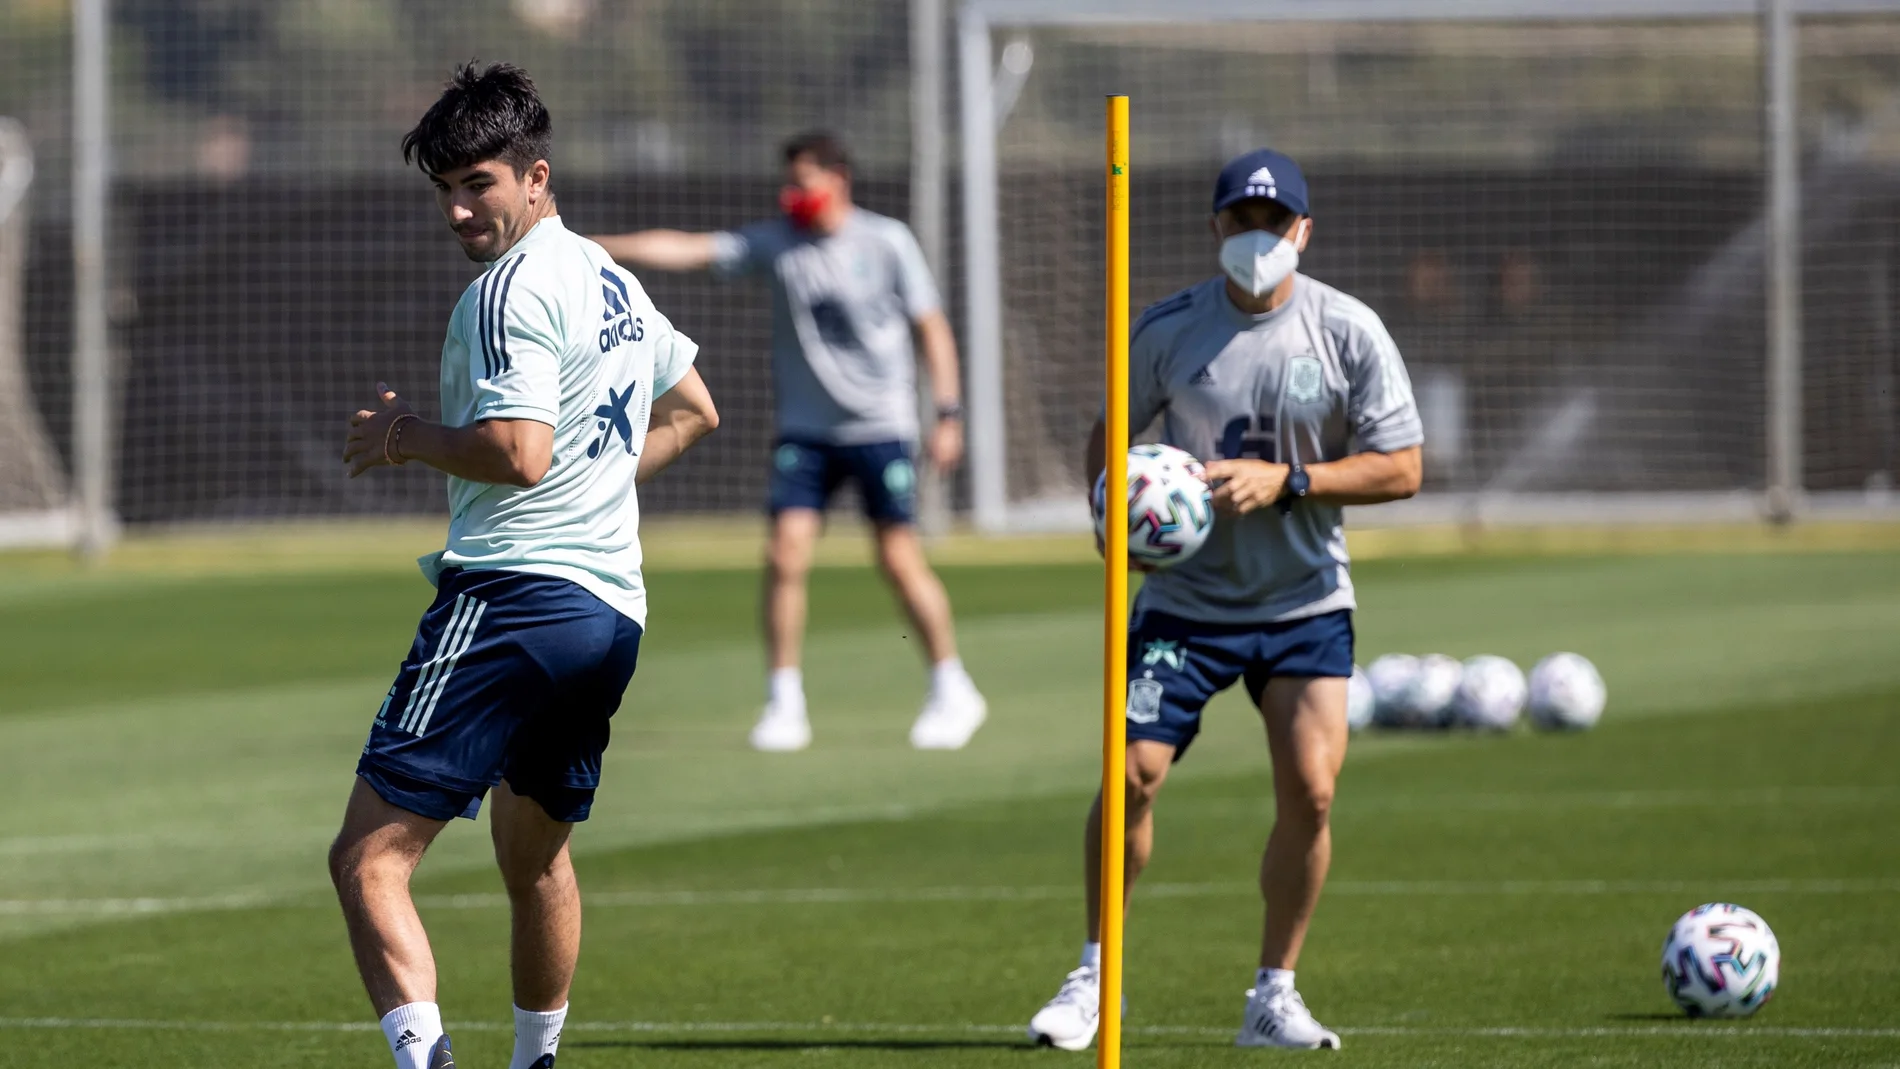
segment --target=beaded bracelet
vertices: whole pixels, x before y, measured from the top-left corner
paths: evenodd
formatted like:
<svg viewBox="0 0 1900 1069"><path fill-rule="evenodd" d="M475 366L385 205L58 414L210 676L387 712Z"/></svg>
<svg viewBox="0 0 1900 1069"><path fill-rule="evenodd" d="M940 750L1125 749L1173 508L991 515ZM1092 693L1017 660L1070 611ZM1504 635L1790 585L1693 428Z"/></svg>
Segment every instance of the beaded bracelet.
<svg viewBox="0 0 1900 1069"><path fill-rule="evenodd" d="M420 420L419 416L413 413L402 413L392 421L386 433L383 452L386 463L399 467L407 462L406 456L401 458L400 441L400 429L406 420ZM395 448L392 454L392 443Z"/></svg>

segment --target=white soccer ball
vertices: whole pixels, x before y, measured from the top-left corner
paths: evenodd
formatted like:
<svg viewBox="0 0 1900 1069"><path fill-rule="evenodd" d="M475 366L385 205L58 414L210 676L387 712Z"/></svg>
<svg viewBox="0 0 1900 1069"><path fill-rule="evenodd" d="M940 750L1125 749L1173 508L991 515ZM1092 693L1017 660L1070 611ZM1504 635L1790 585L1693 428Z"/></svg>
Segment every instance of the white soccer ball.
<svg viewBox="0 0 1900 1069"><path fill-rule="evenodd" d="M1528 711L1533 722L1541 728L1557 730L1582 730L1595 726L1606 704L1606 690L1601 675L1589 660L1575 653L1557 653L1546 657L1535 665L1529 677Z"/></svg>
<svg viewBox="0 0 1900 1069"><path fill-rule="evenodd" d="M1661 960L1663 981L1670 995L1690 1017L1740 1017L1752 1014L1771 998L1777 986L1780 960L1778 941L1766 922L1751 910L1729 903L1710 903L1695 908L1678 919L1665 940Z"/></svg>
<svg viewBox="0 0 1900 1069"><path fill-rule="evenodd" d="M1381 726L1392 727L1406 726L1401 718L1402 700L1418 675L1418 658L1408 654L1394 653L1380 656L1368 666L1365 673L1374 698L1374 722Z"/></svg>
<svg viewBox="0 0 1900 1069"><path fill-rule="evenodd" d="M1413 727L1444 727L1451 723L1453 701L1463 678L1463 664L1456 659L1444 654L1427 654L1419 658L1417 676L1401 701L1405 717Z"/></svg>
<svg viewBox="0 0 1900 1069"><path fill-rule="evenodd" d="M1364 729L1373 722L1377 701L1374 688L1366 672L1355 664L1347 689L1347 721L1349 730L1356 732Z"/></svg>
<svg viewBox="0 0 1900 1069"><path fill-rule="evenodd" d="M1508 730L1517 722L1527 700L1528 686L1524 673L1511 660L1493 655L1478 655L1466 660L1462 667L1462 678L1452 703L1453 721L1461 726L1485 730Z"/></svg>
<svg viewBox="0 0 1900 1069"><path fill-rule="evenodd" d="M1131 447L1128 454L1127 483L1128 548L1130 557L1156 567L1169 567L1189 558L1203 546L1215 522L1210 490L1201 463L1183 450L1162 444L1144 444ZM1098 479L1091 501L1098 547L1105 546L1106 470Z"/></svg>

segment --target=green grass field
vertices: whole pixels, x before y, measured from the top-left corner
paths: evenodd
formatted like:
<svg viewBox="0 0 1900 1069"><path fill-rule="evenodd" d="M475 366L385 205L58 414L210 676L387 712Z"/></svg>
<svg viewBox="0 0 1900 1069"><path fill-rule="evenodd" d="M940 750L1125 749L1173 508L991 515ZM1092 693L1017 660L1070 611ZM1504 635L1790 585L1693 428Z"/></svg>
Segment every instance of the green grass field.
<svg viewBox="0 0 1900 1069"><path fill-rule="evenodd" d="M1522 663L1563 647L1595 658L1613 695L1601 729L1574 737L1365 736L1355 740L1336 813L1337 864L1299 975L1308 1002L1346 1041L1331 1063L1368 1066L1900 1066L1900 552L1476 558L1374 560L1361 566L1360 661L1388 651L1506 654ZM867 571L829 568L816 577L807 681L818 739L804 755L756 756L743 746L762 686L749 571L663 571L653 576L654 623L617 732L596 817L576 836L588 929L561 1066L1086 1066L1091 1057L1028 1048L1020 1029L1071 965L1080 937L1080 819L1097 774L1098 571L1047 564L948 568L968 663L992 701L992 722L962 754L917 754L904 741L925 681L889 599ZM389 568L217 576L132 572L105 579L8 570L0 564L0 1067L383 1066L389 1057L356 980L323 865L360 742L429 593L419 579ZM1260 924L1251 873L1272 814L1264 751L1244 703L1226 696L1160 802L1160 847L1130 924L1130 1066L1233 1066L1294 1056L1231 1049ZM504 910L481 828L458 821L423 868L418 885L442 969L441 1000L465 1068L505 1066L509 1041ZM1735 899L1765 914L1785 948L1781 994L1753 1020L1692 1023L1675 1015L1658 980L1656 954L1669 922L1695 903Z"/></svg>

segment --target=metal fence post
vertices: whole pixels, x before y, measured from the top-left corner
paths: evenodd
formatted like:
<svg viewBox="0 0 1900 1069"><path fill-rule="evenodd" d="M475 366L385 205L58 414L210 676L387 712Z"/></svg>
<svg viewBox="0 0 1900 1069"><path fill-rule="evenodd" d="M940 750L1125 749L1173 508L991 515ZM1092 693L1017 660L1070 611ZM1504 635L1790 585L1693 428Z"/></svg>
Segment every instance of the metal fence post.
<svg viewBox="0 0 1900 1069"><path fill-rule="evenodd" d="M1802 440L1803 406L1801 307L1800 186L1796 68L1798 44L1791 0L1762 0L1761 20L1765 114L1767 248L1766 279L1766 324L1767 512L1773 522L1790 522L1800 510L1803 474Z"/></svg>
<svg viewBox="0 0 1900 1069"><path fill-rule="evenodd" d="M79 548L87 558L98 558L109 548L117 532L112 510L111 384L106 269L106 216L108 204L109 135L108 0L78 0L74 5L74 226L73 230L75 345L72 357L74 478L79 516Z"/></svg>
<svg viewBox="0 0 1900 1069"><path fill-rule="evenodd" d="M968 325L964 341L968 367L967 421L973 522L980 531L1001 532L1008 524L1002 342L1001 264L992 71L993 60L988 19L978 7L967 4L959 12L959 78L965 248L963 252Z"/></svg>
<svg viewBox="0 0 1900 1069"><path fill-rule="evenodd" d="M947 283L945 251L944 109L943 93L945 36L942 0L910 0L912 89L911 96L911 225L932 275L942 289ZM941 534L949 525L949 482L945 474L920 465L918 470L928 472L918 485L919 522L926 535ZM925 376L919 376L919 416L926 440L936 421L936 402Z"/></svg>

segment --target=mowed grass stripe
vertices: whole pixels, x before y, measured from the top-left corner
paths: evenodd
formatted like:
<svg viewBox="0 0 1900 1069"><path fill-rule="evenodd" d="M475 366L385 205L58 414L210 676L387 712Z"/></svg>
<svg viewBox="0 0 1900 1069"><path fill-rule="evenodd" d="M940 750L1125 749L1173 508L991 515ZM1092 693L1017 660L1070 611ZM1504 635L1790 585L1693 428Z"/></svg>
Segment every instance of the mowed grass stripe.
<svg viewBox="0 0 1900 1069"><path fill-rule="evenodd" d="M1837 895L1900 893L1900 877L1890 878L1707 880L1503 880L1499 881L1339 880L1327 884L1327 895L1416 897L1512 895L1735 895L1758 894ZM773 888L583 892L585 908L743 907L885 903L948 903L1069 901L1079 894L1074 884L1035 886L970 886L862 888ZM333 909L333 902L308 898L232 895L195 898L46 899L0 899L0 915L86 915L115 916L292 908ZM1137 898L1168 899L1258 895L1256 884L1239 882L1180 883L1148 882L1136 887ZM418 894L414 900L422 909L502 909L510 904L505 894Z"/></svg>
<svg viewBox="0 0 1900 1069"><path fill-rule="evenodd" d="M1539 1028L1535 1027L1414 1027L1389 1025L1341 1026L1335 1030L1350 1035L1510 1038L1627 1038L1650 1037L1730 1038L1751 1036L1793 1038L1900 1038L1900 1028L1792 1027L1756 1024L1687 1023L1638 1027ZM1023 1025L964 1023L930 1024L889 1022L809 1021L579 1021L564 1023L563 1033L750 1034L812 1034L837 1033L907 1036L932 1035L1024 1035ZM227 1021L182 1021L99 1018L0 1018L0 1030L129 1030L133 1031L358 1033L381 1031L374 1022ZM1161 1037L1187 1036L1232 1037L1236 1029L1199 1026L1134 1026L1124 1028L1131 1035ZM466 1032L514 1032L512 1023L450 1020L450 1034Z"/></svg>

